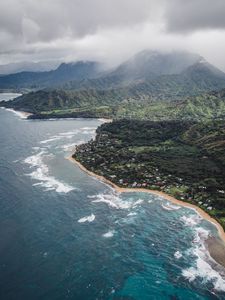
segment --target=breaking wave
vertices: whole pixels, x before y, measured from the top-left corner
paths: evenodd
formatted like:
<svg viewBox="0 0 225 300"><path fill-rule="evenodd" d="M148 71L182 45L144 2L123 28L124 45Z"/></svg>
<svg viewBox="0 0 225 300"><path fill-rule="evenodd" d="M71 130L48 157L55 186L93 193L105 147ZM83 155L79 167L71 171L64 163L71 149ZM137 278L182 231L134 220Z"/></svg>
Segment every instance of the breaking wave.
<svg viewBox="0 0 225 300"><path fill-rule="evenodd" d="M49 157L45 150L41 150L40 152L31 156L27 157L24 161L26 164L30 165L30 168L34 169L30 174L26 174L28 175L33 179L39 181L38 183L33 184L33 186L37 186L38 185L44 187L46 191L54 190L59 193L67 193L75 189L75 188L58 180L52 176L49 175L49 170L47 165L43 162L43 158L47 156Z"/></svg>
<svg viewBox="0 0 225 300"><path fill-rule="evenodd" d="M143 200L141 199L136 200L138 201L131 201L133 200L127 201L129 200L123 200L120 196L120 195L115 193L105 194L101 193L103 194L100 194L92 196L87 196L90 198L96 199L91 201L94 203L104 203L108 205L110 207L117 209L128 209L135 208L143 202Z"/></svg>
<svg viewBox="0 0 225 300"><path fill-rule="evenodd" d="M13 113L22 119L27 119L27 117L25 113L23 112L17 111L13 109L9 108L4 108L4 109Z"/></svg>
<svg viewBox="0 0 225 300"><path fill-rule="evenodd" d="M58 146L57 149L61 149L66 152L74 150L75 146L82 145L80 144L86 143L82 140L79 141L74 143L71 143L60 146Z"/></svg>
<svg viewBox="0 0 225 300"><path fill-rule="evenodd" d="M93 214L90 215L82 218L81 217L78 221L79 223L92 222L95 220L95 215Z"/></svg>
<svg viewBox="0 0 225 300"><path fill-rule="evenodd" d="M182 270L182 274L190 283L198 279L204 284L212 284L214 290L219 291L225 291L225 275L215 270L216 269L211 266L216 263L211 258L205 245L205 242L209 236L210 232L202 227L195 227L195 236L193 242L195 245L194 247L188 250L189 254L194 257L194 265L189 268ZM193 222L189 223L189 224L193 225Z"/></svg>
<svg viewBox="0 0 225 300"><path fill-rule="evenodd" d="M56 141L64 139L71 139L78 134L91 135L91 137L94 137L95 135L95 129L91 127L83 127L85 128L77 129L70 131L62 132L57 135L52 136L45 140L40 141L40 144L45 144Z"/></svg>
<svg viewBox="0 0 225 300"><path fill-rule="evenodd" d="M54 141L62 139L58 136L54 136L50 138L42 141L41 140L40 144L46 144L53 141Z"/></svg>
<svg viewBox="0 0 225 300"><path fill-rule="evenodd" d="M163 209L170 211L177 210L181 208L180 206L171 204L172 203L166 202L168 203L164 204L161 205Z"/></svg>
<svg viewBox="0 0 225 300"><path fill-rule="evenodd" d="M109 231L102 235L102 236L106 238L110 238L114 236L115 232L116 231L112 230L110 231Z"/></svg>
<svg viewBox="0 0 225 300"><path fill-rule="evenodd" d="M196 214L192 215L191 215L187 217L188 216L183 216L179 219L184 223L185 226L193 227L198 224L202 221L202 217L200 215Z"/></svg>
<svg viewBox="0 0 225 300"><path fill-rule="evenodd" d="M174 254L174 256L176 259L180 259L182 257L182 253L181 255L180 251L176 251Z"/></svg>

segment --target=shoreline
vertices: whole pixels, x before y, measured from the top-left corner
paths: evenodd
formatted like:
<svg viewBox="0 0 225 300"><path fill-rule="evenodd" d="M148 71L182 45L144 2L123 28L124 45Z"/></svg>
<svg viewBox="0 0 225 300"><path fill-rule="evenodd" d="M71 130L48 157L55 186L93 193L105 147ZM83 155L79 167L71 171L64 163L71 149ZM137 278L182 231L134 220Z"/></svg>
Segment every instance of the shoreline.
<svg viewBox="0 0 225 300"><path fill-rule="evenodd" d="M52 116L45 117L44 115L41 115L41 118L39 114L32 113L30 112L17 110L13 108L1 106L0 107L1 108L5 110L10 111L19 116L23 119L40 120L67 120L86 119L90 119L90 120L94 119L99 121L103 123L110 123L114 120L111 118L106 118L88 117L82 117L60 116L60 115L52 117ZM29 118L30 116L34 116L30 118Z"/></svg>
<svg viewBox="0 0 225 300"><path fill-rule="evenodd" d="M104 123L109 123L113 122L113 119L111 118L106 119L108 118L98 118L100 119L96 119Z"/></svg>
<svg viewBox="0 0 225 300"><path fill-rule="evenodd" d="M41 114L29 113L29 116L33 116L32 117L28 119L37 120L73 120L82 119L97 120L103 123L111 123L113 119L109 118L111 119L100 118L94 117L89 117L79 116L75 117L70 115L64 116L66 115L47 115Z"/></svg>
<svg viewBox="0 0 225 300"><path fill-rule="evenodd" d="M16 110L12 108L7 108L3 107L1 108L7 110L5 111L10 111L17 115L18 116L22 119L26 119L30 116L34 114L28 112Z"/></svg>
<svg viewBox="0 0 225 300"><path fill-rule="evenodd" d="M32 113L30 113L23 111L14 111L20 113L21 113L23 117L27 119L28 117L32 115Z"/></svg>
<svg viewBox="0 0 225 300"><path fill-rule="evenodd" d="M120 193L139 192L148 193L159 196L169 201L174 204L192 209L204 219L214 225L217 229L219 235L219 239L215 237L209 236L206 241L206 245L210 256L215 262L225 268L225 233L222 226L219 223L203 210L196 205L179 200L163 192L144 188L122 188L118 186L106 178L86 169L83 165L71 156L65 158L69 160L74 164L78 166L79 168L90 176L95 178L111 187L116 191ZM213 239L213 243L211 242Z"/></svg>

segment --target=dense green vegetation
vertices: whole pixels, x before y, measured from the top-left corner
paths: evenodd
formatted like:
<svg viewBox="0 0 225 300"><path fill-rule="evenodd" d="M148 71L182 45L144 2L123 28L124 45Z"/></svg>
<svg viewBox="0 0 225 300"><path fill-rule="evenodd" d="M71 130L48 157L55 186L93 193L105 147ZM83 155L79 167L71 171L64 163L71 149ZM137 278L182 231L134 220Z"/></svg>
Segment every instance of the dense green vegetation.
<svg viewBox="0 0 225 300"><path fill-rule="evenodd" d="M43 112L40 114L37 113L29 116L28 118L31 119L42 119L63 118L110 118L114 115L113 110L113 108L106 106L99 106L95 108L84 107L84 108L57 110L53 110L50 112Z"/></svg>
<svg viewBox="0 0 225 300"><path fill-rule="evenodd" d="M142 119L155 121L164 120L187 120L204 121L214 119L225 119L225 89L222 90L206 93L197 96L189 97L181 101L173 101L169 102L161 101L156 101L139 103L134 101L130 101L127 103L123 103L117 107L116 111L115 118L125 118Z"/></svg>
<svg viewBox="0 0 225 300"><path fill-rule="evenodd" d="M225 118L225 74L208 63L201 57L189 53L175 53L165 54L149 51L145 51L135 56L115 69L101 73L98 64L91 62L81 62L74 64L63 64L55 71L35 73L21 73L0 77L0 88L30 88L35 90L11 101L0 103L1 106L34 113L29 118L33 119L64 118L72 117L99 118L110 118L117 120L110 124L104 124L97 131L97 139L78 147L74 157L91 170L124 187L142 187L161 190L178 198L199 205L220 221L225 229L225 193L224 189L225 167L225 127L223 123ZM42 90L36 90L43 87L49 87Z"/></svg>
<svg viewBox="0 0 225 300"><path fill-rule="evenodd" d="M223 121L209 121L204 123L200 123L184 121L163 121L159 122L131 120L121 120L105 124L97 129L97 135L95 140L83 145L78 146L74 158L83 164L87 169L105 177L120 186L125 187L143 187L163 191L179 199L196 204L218 219L225 229L225 193L224 189L225 183L225 125Z"/></svg>
<svg viewBox="0 0 225 300"><path fill-rule="evenodd" d="M57 117L59 111L59 116L72 117L74 112L81 111L87 115L95 116L96 107L107 107L105 118L111 110L113 118L128 117L146 119L165 119L166 114L161 111L169 110L169 119L183 118L183 109L185 109L187 117L191 116L204 118L210 115L216 115L215 108L224 109L222 102L214 104L214 100L212 97L209 109L202 109L202 94L213 90L218 91L225 87L225 74L205 61L201 56L188 53L176 53L165 54L149 51L145 51L136 55L112 71L101 72L99 64L91 62L79 62L75 64L62 64L57 70L48 72L30 73L25 72L7 76L0 77L0 88L21 88L28 87L35 90L9 102L0 102L1 106L22 110L34 113L36 117L45 118L47 115ZM192 97L200 96L193 103ZM45 87L45 90L36 90ZM191 97L188 103L187 97ZM70 110L72 115L68 115Z"/></svg>
<svg viewBox="0 0 225 300"><path fill-rule="evenodd" d="M101 106L112 106L123 99L117 97L113 90L110 90L106 92L88 89L86 90L78 91L56 90L46 91L48 90L41 90L37 92L33 92L26 94L11 101L5 102L1 102L0 106L11 107L18 110L23 110L35 113L49 112L54 111L73 109L90 109Z"/></svg>
<svg viewBox="0 0 225 300"><path fill-rule="evenodd" d="M96 117L120 119L125 118L149 120L155 121L162 120L188 120L203 121L213 119L225 119L225 88L223 90L201 94L201 95L189 97L181 101L175 101L145 100L140 101L129 98L125 100L117 97L113 90L108 90L107 93L97 92L93 90L77 91L76 92L59 90L33 92L19 97L12 101L5 102L1 102L1 106L24 110L35 114L30 118L84 117Z"/></svg>

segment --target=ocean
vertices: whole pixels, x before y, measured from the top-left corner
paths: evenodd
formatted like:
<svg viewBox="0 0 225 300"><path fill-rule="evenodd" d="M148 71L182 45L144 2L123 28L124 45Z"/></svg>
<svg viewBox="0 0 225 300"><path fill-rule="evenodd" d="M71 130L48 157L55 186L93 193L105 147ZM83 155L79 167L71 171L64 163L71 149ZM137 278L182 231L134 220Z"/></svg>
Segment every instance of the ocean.
<svg viewBox="0 0 225 300"><path fill-rule="evenodd" d="M210 257L206 250L204 242L209 235L218 236L215 226L200 217L194 210L175 205L160 197L145 193L132 193L118 194L110 187L88 175L67 159L73 153L75 145L88 141L95 136L95 129L103 122L99 120L78 119L74 120L27 120L11 111L0 109L0 264L0 299L5 300L67 299L84 300L105 299L109 300L188 299L225 299L225 276L222 269Z"/></svg>

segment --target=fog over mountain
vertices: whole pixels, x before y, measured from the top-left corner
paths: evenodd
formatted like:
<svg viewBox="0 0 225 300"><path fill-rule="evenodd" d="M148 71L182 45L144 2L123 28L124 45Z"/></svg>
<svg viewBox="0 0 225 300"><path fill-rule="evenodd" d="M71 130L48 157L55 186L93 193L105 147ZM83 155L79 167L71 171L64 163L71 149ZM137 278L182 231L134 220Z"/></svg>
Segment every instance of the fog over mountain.
<svg viewBox="0 0 225 300"><path fill-rule="evenodd" d="M11 63L0 65L0 75L4 75L13 74L26 71L35 72L41 72L53 70L57 68L59 66L60 62L56 61L44 61L42 62L25 62Z"/></svg>
<svg viewBox="0 0 225 300"><path fill-rule="evenodd" d="M146 90L146 86L151 82L151 86L156 84L155 80L159 81L168 80L178 80L177 84L181 84L181 77L183 82L191 81L193 85L199 85L201 91L213 89L217 90L225 87L225 74L218 68L212 65L200 55L192 53L180 51L175 51L166 53L149 50L145 50L138 53L115 68L109 69L105 69L105 65L91 61L80 61L73 63L62 63L59 67L54 70L41 72L19 72L15 74L5 75L0 75L0 89L27 88L35 90L43 88L83 89L98 89L102 90L112 88L121 88L132 85L135 90L141 85L145 85L144 90Z"/></svg>
<svg viewBox="0 0 225 300"><path fill-rule="evenodd" d="M142 50L147 49L166 51L177 50L184 50L200 54L213 64L225 71L225 62L224 58L225 46L225 4L224 0L187 0L160 0L156 1L152 0L72 0L47 0L43 1L31 0L10 0L0 2L0 65L11 63L19 63L23 61L63 61L68 62L82 60L100 61L111 67L118 65L129 57Z"/></svg>

